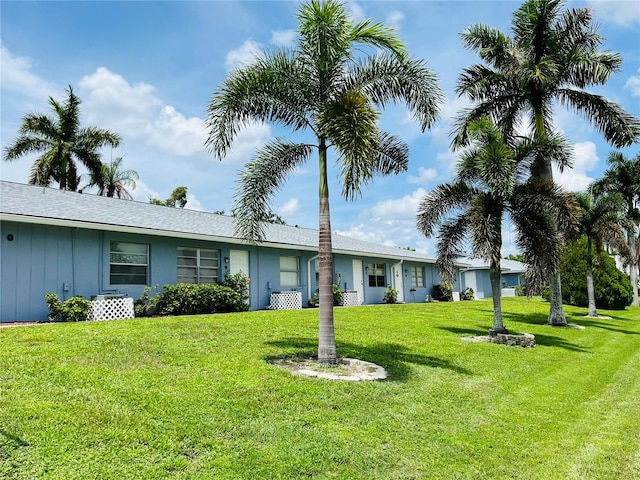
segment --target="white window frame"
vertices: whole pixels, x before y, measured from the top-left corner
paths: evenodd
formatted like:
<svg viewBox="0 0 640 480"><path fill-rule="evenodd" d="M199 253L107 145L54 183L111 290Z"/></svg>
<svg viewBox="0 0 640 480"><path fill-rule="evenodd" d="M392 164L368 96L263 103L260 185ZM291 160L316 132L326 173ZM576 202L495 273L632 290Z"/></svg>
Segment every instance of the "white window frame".
<svg viewBox="0 0 640 480"><path fill-rule="evenodd" d="M220 276L220 251L215 249L205 249L194 247L177 247L177 282L182 283L209 284L215 284L219 282ZM181 259L188 259L195 260L195 265L181 264ZM181 274L179 270L182 269L190 269L194 272L191 275ZM206 275L206 270L215 270L215 275ZM215 261L213 265L204 265L208 261ZM192 252L196 255L186 255L185 252Z"/></svg>
<svg viewBox="0 0 640 480"><path fill-rule="evenodd" d="M384 263L369 263L367 267L368 286L372 288L383 288L387 286L386 271L386 267ZM380 280L383 283L380 286ZM372 286L372 280L374 284Z"/></svg>
<svg viewBox="0 0 640 480"><path fill-rule="evenodd" d="M300 262L299 257L293 256L280 256L280 287L299 287L300 271ZM295 275L295 283L293 279ZM293 264L295 261L295 268Z"/></svg>
<svg viewBox="0 0 640 480"><path fill-rule="evenodd" d="M110 270L109 285L148 285L149 261L149 245L132 242L116 241L110 241ZM138 273L114 272L114 266L116 270L123 270L123 267L132 267L136 269L144 268L144 281L142 281L142 274ZM140 277L140 281L132 282L113 282L119 277L129 277L131 276ZM136 248L129 252L121 248L116 251L116 245L127 246L135 246ZM143 253L139 247L145 247Z"/></svg>
<svg viewBox="0 0 640 480"><path fill-rule="evenodd" d="M423 266L411 266L410 271L411 269L411 287L422 288L425 286L424 273L425 270Z"/></svg>

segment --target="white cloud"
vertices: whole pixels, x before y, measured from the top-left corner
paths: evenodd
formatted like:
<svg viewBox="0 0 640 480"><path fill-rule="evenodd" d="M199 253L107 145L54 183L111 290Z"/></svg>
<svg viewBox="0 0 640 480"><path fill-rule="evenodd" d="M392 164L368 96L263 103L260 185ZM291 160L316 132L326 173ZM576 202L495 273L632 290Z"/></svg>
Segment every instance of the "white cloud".
<svg viewBox="0 0 640 480"><path fill-rule="evenodd" d="M640 7L637 1L629 1L595 0L591 0L587 3L593 10L594 17L599 20L613 23L625 27L631 27L640 22Z"/></svg>
<svg viewBox="0 0 640 480"><path fill-rule="evenodd" d="M638 75L631 76L627 81L624 88L626 89L627 88L631 90L631 92L632 96L636 97L640 97L640 67L638 70Z"/></svg>
<svg viewBox="0 0 640 480"><path fill-rule="evenodd" d="M202 205L200 201L198 200L194 194L188 193L187 196L187 202L184 208L186 209L193 210L202 211L204 210Z"/></svg>
<svg viewBox="0 0 640 480"><path fill-rule="evenodd" d="M299 202L297 198L292 198L287 200L284 204L277 209L277 214L281 216L291 216L295 215L299 212L300 206Z"/></svg>
<svg viewBox="0 0 640 480"><path fill-rule="evenodd" d="M596 149L595 143L588 141L586 142L578 143L574 145L574 165L572 169L567 169L561 174L554 164L553 168L554 181L568 191L583 191L595 180L586 173L597 168L599 160Z"/></svg>
<svg viewBox="0 0 640 480"><path fill-rule="evenodd" d="M437 178L438 172L434 169L429 168L419 167L418 174L417 176L409 175L407 182L414 184L426 184L433 180Z"/></svg>
<svg viewBox="0 0 640 480"><path fill-rule="evenodd" d="M237 49L229 51L226 56L225 65L228 71L230 71L250 64L260 56L262 49L260 44L250 39L248 39Z"/></svg>
<svg viewBox="0 0 640 480"><path fill-rule="evenodd" d="M293 45L297 37L297 32L294 30L272 30L271 33L271 38L270 43L280 46L289 46Z"/></svg>
<svg viewBox="0 0 640 480"><path fill-rule="evenodd" d="M136 189L130 189L128 190L131 195L135 201L143 202L147 203L150 197L156 198L160 198L160 196L157 192L146 185L146 183L141 180L136 180Z"/></svg>
<svg viewBox="0 0 640 480"><path fill-rule="evenodd" d="M83 101L83 112L88 118L86 119L89 124L98 124L105 128L110 128L134 137L142 137L148 131L150 120L162 108L162 103L154 94L155 90L153 86L141 82L132 86L121 76L101 66L93 74L82 77L79 83L79 94Z"/></svg>
<svg viewBox="0 0 640 480"><path fill-rule="evenodd" d="M190 156L204 151L204 146L207 136L207 132L202 119L195 117L188 118L176 111L174 107L167 105L162 108L160 115L154 123L150 131L150 140L163 149L174 153L181 156Z"/></svg>
<svg viewBox="0 0 640 480"><path fill-rule="evenodd" d="M353 1L349 1L346 5L347 7L347 11L353 22L357 22L365 20L367 18L361 6L357 2Z"/></svg>
<svg viewBox="0 0 640 480"><path fill-rule="evenodd" d="M143 139L145 143L180 156L191 156L205 151L204 145L207 135L203 119L196 117L187 118L172 106L164 104L155 94L155 88L151 85L140 82L132 85L121 76L101 66L94 74L83 77L79 82L88 123L97 124L121 133L125 139L130 138Z"/></svg>
<svg viewBox="0 0 640 480"><path fill-rule="evenodd" d="M409 218L414 219L418 209L419 204L427 192L423 188L419 188L410 194L398 199L385 200L377 203L371 210L374 216L384 219L405 219Z"/></svg>
<svg viewBox="0 0 640 480"><path fill-rule="evenodd" d="M18 57L13 55L4 45L0 44L0 70L2 73L2 90L7 90L19 93L28 97L40 99L52 96L55 98L62 94L62 89L55 85L44 80L32 72L33 68L32 60L26 57Z"/></svg>
<svg viewBox="0 0 640 480"><path fill-rule="evenodd" d="M387 16L385 23L385 25L399 30L401 26L401 22L405 19L405 15L399 11L391 11Z"/></svg>

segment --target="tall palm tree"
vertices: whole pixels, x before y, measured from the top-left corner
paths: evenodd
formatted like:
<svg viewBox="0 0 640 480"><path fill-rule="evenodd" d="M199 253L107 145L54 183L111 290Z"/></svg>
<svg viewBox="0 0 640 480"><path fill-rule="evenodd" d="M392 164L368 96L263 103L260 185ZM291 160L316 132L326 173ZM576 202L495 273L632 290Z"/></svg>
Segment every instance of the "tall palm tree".
<svg viewBox="0 0 640 480"><path fill-rule="evenodd" d="M240 128L251 121L269 121L300 131L310 131L315 140L311 143L293 143L278 137L262 148L240 174L234 209L238 231L245 238L258 241L263 238L262 222L269 210L269 200L295 168L310 158L313 151L318 150L319 188L319 273L320 323L318 358L320 362L333 363L337 361L333 320L333 268L328 179L328 153L333 146L340 169L343 197L353 200L361 194L361 188L379 174L386 175L407 170L408 148L399 138L379 130L377 105L383 106L390 102L405 102L424 131L436 119L442 96L435 77L422 60L412 60L394 30L368 20L354 23L349 19L344 5L333 0L325 1L313 0L299 8L299 36L296 48L264 54L252 64L232 72L214 94L209 107L208 124L210 131L207 144L220 159L228 152ZM366 56L361 47L376 48L376 56Z"/></svg>
<svg viewBox="0 0 640 480"><path fill-rule="evenodd" d="M31 167L28 182L35 185L49 186L54 182L58 182L60 189L74 191L78 189L79 178L76 161L82 163L88 170L90 174L99 174L102 167L99 149L104 146L118 147L121 136L108 130L92 127L80 128L80 108L81 100L74 94L71 86L66 89L68 96L62 104L50 97L49 102L54 115L50 117L42 114L30 113L24 116L16 140L5 148L3 155L4 160L11 161L33 152L43 152Z"/></svg>
<svg viewBox="0 0 640 480"><path fill-rule="evenodd" d="M115 197L128 200L132 200L133 198L126 188L136 189L136 185L135 181L139 179L138 173L134 170L122 170L121 167L123 161L123 157L117 157L116 159L107 164L102 164L99 174L94 173L90 175L90 180L87 187L97 186L99 196Z"/></svg>
<svg viewBox="0 0 640 480"><path fill-rule="evenodd" d="M556 102L580 114L594 125L615 147L623 147L639 140L640 120L627 113L618 105L584 89L605 83L611 75L620 70L622 58L619 54L600 49L603 39L598 33L589 8L565 8L566 0L528 0L513 14L511 36L486 25L474 25L461 34L465 47L478 53L484 63L465 68L458 81L457 93L468 97L476 104L462 113L456 124L456 135L452 145L459 146L467 143L470 122L487 115L507 134L512 134L523 121L532 128L537 137L553 131L553 107ZM551 304L548 322L552 325L567 325L563 309L559 274L555 272L550 276ZM531 171L534 176L552 180L551 160L542 156L533 163Z"/></svg>
<svg viewBox="0 0 640 480"><path fill-rule="evenodd" d="M630 277L631 283L634 288L632 306L639 306L638 291L638 271L640 263L640 243L638 239L638 227L640 223L640 153L633 159L629 159L620 152L612 152L607 160L609 167L604 173L603 178L595 182L592 187L595 193L607 192L612 193L619 192L622 196L626 205L626 214L627 246L621 250L630 268Z"/></svg>
<svg viewBox="0 0 640 480"><path fill-rule="evenodd" d="M418 229L429 238L439 229L437 266L445 283L454 283L454 258L469 236L473 254L489 262L494 314L490 334L506 332L502 317L500 279L503 217L509 216L516 227L516 242L528 266L528 281L533 288L538 285L549 268L555 269L559 265L562 244L557 236L548 234L556 222L569 230L576 221L574 206L571 195L564 193L550 180L535 178L527 180L532 163L541 154L553 158L562 165L568 165L571 158L570 147L561 137L507 138L488 118L471 121L468 130L471 146L462 154L457 166L457 172L453 182L439 185L424 197L420 204L417 217Z"/></svg>
<svg viewBox="0 0 640 480"><path fill-rule="evenodd" d="M614 246L618 246L625 240L620 224L623 220L624 201L621 195L617 193L604 194L596 196L591 192L577 192L575 196L581 212L580 221L580 233L587 237L586 271L588 306L588 316L597 318L593 278L593 243L599 249L603 240Z"/></svg>

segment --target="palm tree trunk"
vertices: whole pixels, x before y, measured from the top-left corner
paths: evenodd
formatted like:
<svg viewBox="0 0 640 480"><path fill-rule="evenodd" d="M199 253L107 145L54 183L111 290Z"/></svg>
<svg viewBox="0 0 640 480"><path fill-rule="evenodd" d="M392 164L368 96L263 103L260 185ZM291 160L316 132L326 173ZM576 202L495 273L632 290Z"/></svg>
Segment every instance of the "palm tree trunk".
<svg viewBox="0 0 640 480"><path fill-rule="evenodd" d="M628 241L629 249L631 253L630 258L630 279L633 289L633 298L631 306L640 306L638 294L638 256L635 231L635 226L633 226L628 229Z"/></svg>
<svg viewBox="0 0 640 480"><path fill-rule="evenodd" d="M547 323L554 326L567 326L567 321L563 310L562 297L561 280L559 272L552 272L549 276L548 281L550 289L550 310ZM531 174L540 178L553 180L553 173L550 159L546 158L538 157L534 163L531 170ZM544 116L540 110L535 113L535 136L543 136L546 132L546 128L544 122Z"/></svg>
<svg viewBox="0 0 640 480"><path fill-rule="evenodd" d="M586 269L587 288L588 304L588 317L597 317L597 313L595 301L594 286L593 282L592 259L592 241L590 237L587 237L587 246Z"/></svg>
<svg viewBox="0 0 640 480"><path fill-rule="evenodd" d="M319 147L319 313L320 317L319 328L318 361L322 363L328 363L333 364L337 363L337 355L334 328L333 309L333 292L332 288L333 278L333 264L328 182L327 175L327 149L325 140L321 137Z"/></svg>
<svg viewBox="0 0 640 480"><path fill-rule="evenodd" d="M503 320L501 306L501 286L500 282L501 274L500 262L492 259L490 263L490 281L492 290L493 308L493 326L489 331L489 335L496 335L499 333L506 333L508 332L504 325Z"/></svg>

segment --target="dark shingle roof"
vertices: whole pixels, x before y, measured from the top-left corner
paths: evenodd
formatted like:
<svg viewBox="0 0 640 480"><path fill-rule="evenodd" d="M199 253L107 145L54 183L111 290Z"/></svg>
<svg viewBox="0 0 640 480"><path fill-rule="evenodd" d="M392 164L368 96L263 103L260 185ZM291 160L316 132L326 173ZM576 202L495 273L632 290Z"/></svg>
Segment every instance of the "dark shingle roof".
<svg viewBox="0 0 640 480"><path fill-rule="evenodd" d="M235 233L233 217L198 211L154 205L147 203L110 198L37 186L0 181L0 217L5 220L67 226L185 238L191 238L232 243L244 243ZM434 258L423 253L359 240L333 234L333 253L343 253L427 262L435 262ZM265 228L266 238L262 245L290 249L318 251L318 230L285 225L266 224Z"/></svg>

